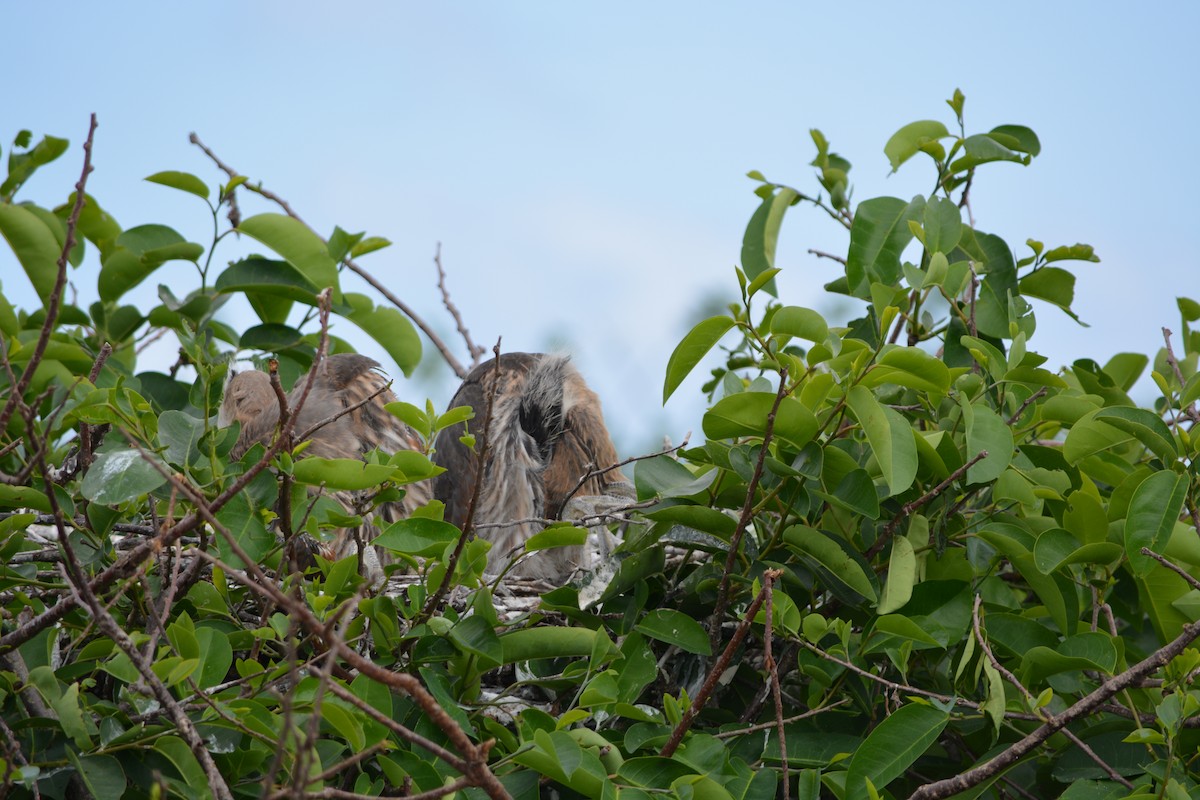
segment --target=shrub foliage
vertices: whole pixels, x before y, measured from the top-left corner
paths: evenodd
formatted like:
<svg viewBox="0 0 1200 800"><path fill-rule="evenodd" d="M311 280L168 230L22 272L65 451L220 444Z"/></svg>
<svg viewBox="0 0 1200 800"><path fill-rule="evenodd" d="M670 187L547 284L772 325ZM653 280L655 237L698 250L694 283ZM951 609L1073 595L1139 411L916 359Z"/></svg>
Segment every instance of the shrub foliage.
<svg viewBox="0 0 1200 800"><path fill-rule="evenodd" d="M87 192L95 119L76 190L55 208L24 199L20 189L37 169L69 151L66 140L17 135L0 192L0 230L25 274L41 304L21 309L0 292L0 756L3 797L180 797L541 796L616 798L1197 797L1200 696L1190 686L1200 664L1200 520L1195 472L1200 304L1180 298L1182 331L1154 356L1130 353L1053 368L1032 348L1037 312L1073 316L1074 266L1098 260L1090 247L1026 241L1020 250L972 223L969 200L992 169L1031 164L1041 147L1032 129L1012 124L969 135L960 92L949 101L951 126L930 119L903 126L883 148L893 170L931 168L929 195L851 201L850 166L815 129L814 188L799 190L751 172L760 202L745 230L736 305L692 327L665 365L664 400L716 352L702 442L641 458L633 466L638 502L625 511L620 545L593 574L514 606L511 589L485 577L487 541L443 522L436 502L388 528L379 540L409 573L383 592L362 581L356 557L292 571L281 554L296 535L324 538L356 520L309 488L373 490L378 504L437 472L427 456L436 432L461 420L422 403L395 407L427 442L426 451L307 466L293 429L233 460L235 433L214 421L230 354L270 356L284 389L328 353L351 349L337 334L351 324L379 343L406 375L420 362L423 321L356 262L388 242L338 228L323 238L271 193L225 166L220 186L183 171L159 172L146 180L196 197L197 214L212 216L212 241L195 244L160 222L124 228ZM793 207L846 230L841 276L826 288L849 298L858 316L842 325L777 296L776 240ZM243 332L222 321L222 305L240 294L260 320ZM142 346L161 337L178 341L177 363L140 365ZM560 521L530 541L527 550L579 542L579 529ZM234 233L262 250L220 268L217 252ZM128 301L130 289L162 280L152 309ZM1129 395L1149 368L1156 400L1141 407ZM68 277L98 290L86 308L68 299ZM347 271L366 278L373 295L342 291ZM438 352L462 375L452 349L432 335ZM270 208L244 217L238 199Z"/></svg>

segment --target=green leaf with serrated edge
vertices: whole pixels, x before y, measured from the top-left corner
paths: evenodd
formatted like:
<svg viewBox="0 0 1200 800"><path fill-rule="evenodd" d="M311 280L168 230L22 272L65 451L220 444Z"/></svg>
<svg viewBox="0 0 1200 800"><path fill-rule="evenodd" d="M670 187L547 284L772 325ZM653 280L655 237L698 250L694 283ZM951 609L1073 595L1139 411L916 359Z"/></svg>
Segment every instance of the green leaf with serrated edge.
<svg viewBox="0 0 1200 800"><path fill-rule="evenodd" d="M702 417L702 428L708 439L726 439L747 436L765 436L767 418L776 398L775 393L761 392L746 392L725 397L717 403ZM812 440L818 429L816 418L808 408L793 397L784 397L780 403L776 414L773 435L801 447Z"/></svg>
<svg viewBox="0 0 1200 800"><path fill-rule="evenodd" d="M707 319L697 324L676 347L668 361L663 392L663 400L664 404L673 393L699 362L736 323L731 317L720 316Z"/></svg>
<svg viewBox="0 0 1200 800"><path fill-rule="evenodd" d="M421 341L412 323L398 310L390 307L376 307L367 296L353 293L346 293L343 300L353 310L343 315L378 342L407 377L411 376L420 361L422 349Z"/></svg>
<svg viewBox="0 0 1200 800"><path fill-rule="evenodd" d="M302 223L285 215L273 213L265 213L243 220L237 230L260 242L271 249L298 270L309 282L320 290L330 286L333 291L333 301L340 304L341 298L336 264L330 257L325 243Z"/></svg>
<svg viewBox="0 0 1200 800"><path fill-rule="evenodd" d="M0 203L0 233L8 243L41 300L45 302L53 290L57 275L57 262L62 249L50 228L25 206Z"/></svg>
<svg viewBox="0 0 1200 800"><path fill-rule="evenodd" d="M811 556L814 560L856 592L872 602L876 600L876 591L860 565L852 559L835 543L815 529L800 525L794 525L784 531L784 539L787 544Z"/></svg>
<svg viewBox="0 0 1200 800"><path fill-rule="evenodd" d="M136 449L127 449L101 453L86 474L79 492L88 500L105 505L116 505L149 493L166 482L166 467L156 456L149 454L145 457Z"/></svg>
<svg viewBox="0 0 1200 800"><path fill-rule="evenodd" d="M209 188L201 179L190 173L178 171L162 171L147 177L144 180L193 194L207 201L209 194Z"/></svg>
<svg viewBox="0 0 1200 800"><path fill-rule="evenodd" d="M944 124L938 121L924 120L909 123L892 135L884 147L884 151L894 172L906 161L920 151L922 144L931 141L937 141L950 135Z"/></svg>
<svg viewBox="0 0 1200 800"><path fill-rule="evenodd" d="M708 635L700 624L684 613L671 609L657 609L649 613L634 626L636 630L651 638L677 646L686 651L706 656L711 655L711 648Z"/></svg>
<svg viewBox="0 0 1200 800"><path fill-rule="evenodd" d="M866 434L868 442L888 485L890 494L895 495L907 490L915 479L918 466L916 448L911 426L898 412L879 403L868 389L855 385L847 395L847 404Z"/></svg>
<svg viewBox="0 0 1200 800"><path fill-rule="evenodd" d="M886 715L852 756L846 778L846 800L867 800L869 796L867 781L879 789L883 789L893 780L906 772L911 765L935 743L949 721L949 713L922 703L912 702Z"/></svg>
<svg viewBox="0 0 1200 800"><path fill-rule="evenodd" d="M752 216L745 231L741 253L741 265L748 279L752 281L766 270L774 268L774 263L778 237L783 217L787 209L798 196L796 191L787 187L779 187L765 198ZM774 297L778 295L773 279L762 288Z"/></svg>
<svg viewBox="0 0 1200 800"><path fill-rule="evenodd" d="M771 319L771 333L776 334L781 334L803 339L816 343L824 342L828 335L828 325L822 316L817 312L807 308L796 306L785 306L778 309Z"/></svg>
<svg viewBox="0 0 1200 800"><path fill-rule="evenodd" d="M1186 496L1189 482L1186 476L1165 470L1153 474L1141 483L1135 491L1131 500L1124 530L1126 551L1132 571L1139 576L1146 576L1157 563L1148 556L1141 554L1140 550L1144 547L1157 552L1170 535L1181 512Z"/></svg>
<svg viewBox="0 0 1200 800"><path fill-rule="evenodd" d="M905 536L895 536L892 541L892 546L887 577L877 611L881 615L890 613L903 607L911 598L916 576L916 557L911 543Z"/></svg>
<svg viewBox="0 0 1200 800"><path fill-rule="evenodd" d="M1159 415L1144 409L1117 406L1098 410L1093 418L1133 435L1150 450L1166 462L1170 462L1179 457L1174 437L1166 424Z"/></svg>

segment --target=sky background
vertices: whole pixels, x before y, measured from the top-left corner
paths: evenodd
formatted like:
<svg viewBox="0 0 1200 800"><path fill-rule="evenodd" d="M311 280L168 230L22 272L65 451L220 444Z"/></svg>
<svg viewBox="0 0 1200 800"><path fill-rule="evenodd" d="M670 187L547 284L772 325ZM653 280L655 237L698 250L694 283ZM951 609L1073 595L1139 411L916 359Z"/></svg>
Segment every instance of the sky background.
<svg viewBox="0 0 1200 800"><path fill-rule="evenodd" d="M1102 362L1118 351L1156 352L1164 325L1179 331L1175 295L1199 296L1200 257L1188 237L1200 232L1200 162L1197 157L1200 3L1036 2L949 5L668 2L640 3L414 3L394 2L22 3L0 0L0 28L6 32L0 147L25 128L71 139L69 153L37 175L18 196L50 207L63 202L77 179L89 112L100 118L88 191L126 228L155 221L206 245L212 221L198 199L140 180L163 169L191 171L215 185L223 177L186 138L193 130L231 166L288 199L300 215L326 236L336 226L386 237L395 245L359 261L466 353L439 301L432 258L439 241L452 295L477 342L489 347L502 335L504 350L566 350L601 395L619 449L630 456L699 429L703 406L697 374L663 407L660 396L667 357L691 325L737 294L734 273L746 221L757 204L749 169L815 194L809 128L821 128L835 151L852 161L856 200L929 192L932 168L916 158L891 177L882 146L900 126L921 118L955 122L944 101L958 86L965 94L968 133L1007 123L1028 125L1040 136L1043 152L1028 168L1001 163L981 168L971 196L977 227L1004 237L1021 257L1025 239L1094 245L1102 263L1068 265L1078 276L1074 307L1090 329L1041 303L1032 347L1056 366L1085 355ZM822 291L837 266L807 254L809 248L845 253L847 233L817 210L797 206L784 221L778 258L780 297L844 322L857 307ZM445 405L456 383L429 346L421 379L396 383L401 398ZM149 310L161 281L181 296L199 283L194 269L175 261L127 298ZM10 252L0 247L0 281L11 300L29 307L34 297ZM84 303L93 299L98 264L90 260L71 277ZM147 354L141 368L163 368L175 355L170 347ZM257 320L235 307L225 319L241 330ZM236 244L217 252L222 262L245 252ZM393 367L368 340L356 339L365 351ZM246 213L269 209L243 200Z"/></svg>

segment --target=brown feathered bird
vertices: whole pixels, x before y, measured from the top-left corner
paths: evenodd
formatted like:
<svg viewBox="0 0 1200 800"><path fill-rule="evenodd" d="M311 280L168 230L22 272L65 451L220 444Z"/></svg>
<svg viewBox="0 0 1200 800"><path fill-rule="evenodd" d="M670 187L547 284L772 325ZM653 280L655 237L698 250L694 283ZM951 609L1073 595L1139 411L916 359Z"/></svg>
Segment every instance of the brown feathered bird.
<svg viewBox="0 0 1200 800"><path fill-rule="evenodd" d="M309 434L311 443L303 455L327 458L360 458L375 447L388 454L404 450L421 450L421 440L407 425L386 410L385 405L397 400L377 362L359 354L337 354L326 357L318 366L312 389L297 415L294 432L298 436L321 424ZM267 374L257 369L230 374L217 421L224 427L235 421L242 425L237 442L231 453L238 458L256 443L269 444L279 424L279 404ZM342 558L361 550L371 579L382 575L374 549L363 546L379 532L379 526L401 518L430 500L431 488L428 482L408 485L402 501L382 504L374 513L367 514L361 528L340 530L331 546L323 549L327 557ZM349 513L362 514L369 510L371 497L367 492L340 491L330 493ZM300 377L288 398L289 407L295 408L308 376Z"/></svg>
<svg viewBox="0 0 1200 800"><path fill-rule="evenodd" d="M600 472L618 463L617 454L603 419L600 401L564 355L510 353L499 356L499 370L492 359L472 369L449 406L472 406L476 416L466 425L476 441L475 450L461 443L459 426L441 432L435 442L435 462L448 470L434 480L434 496L446 504L446 519L460 527L465 523L478 472L478 455L490 388L495 383L488 452L474 518L479 536L492 542L487 572L499 574L519 546L543 527L542 518L558 519L575 498L602 496L631 497L633 488L618 468ZM589 567L585 546L547 549L520 560L510 574L563 584L577 568Z"/></svg>

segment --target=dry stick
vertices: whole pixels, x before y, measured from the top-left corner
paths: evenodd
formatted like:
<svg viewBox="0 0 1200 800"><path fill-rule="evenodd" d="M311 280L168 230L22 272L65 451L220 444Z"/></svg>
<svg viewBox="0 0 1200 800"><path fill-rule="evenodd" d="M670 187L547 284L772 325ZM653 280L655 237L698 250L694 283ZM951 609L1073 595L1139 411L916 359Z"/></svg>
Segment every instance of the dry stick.
<svg viewBox="0 0 1200 800"><path fill-rule="evenodd" d="M11 389L9 397L0 413L0 431L5 430L10 419L41 361L56 323L61 306L63 290L66 284L67 266L70 253L76 242L75 236L77 224L85 202L85 189L88 176L93 169L91 162L94 134L97 127L96 115L92 113L90 119L89 131L83 146L85 154L81 176L75 186L76 194L75 202L67 221L64 244L57 263L57 272L54 285L48 299L45 320L29 361L22 375Z"/></svg>
<svg viewBox="0 0 1200 800"><path fill-rule="evenodd" d="M303 387L292 415L281 434L266 450L261 458L247 470L216 498L207 503L207 509L214 513L243 491L257 475L267 468L276 454L282 450L286 439L294 427L299 411L307 400L315 379L316 368L324 358L328 348L328 320L330 312L330 291L327 287L318 296L321 325L321 333L317 352L307 381ZM137 572L144 560L198 527L204 519L198 510L194 510L177 523L132 549L90 581L89 586L93 592L100 592L115 581L127 578ZM27 623L0 637L0 653L21 645L60 620L79 604L75 595L68 594L61 597L57 603Z"/></svg>
<svg viewBox="0 0 1200 800"><path fill-rule="evenodd" d="M92 461L93 443L92 435L93 431L92 426L85 422L80 422L80 445L76 472L85 472ZM113 351L112 345L105 341L96 357L89 375L90 382L94 385L104 364Z"/></svg>
<svg viewBox="0 0 1200 800"><path fill-rule="evenodd" d="M835 261L845 266L847 265L847 261L845 258L832 254L815 249L808 249L807 252L819 258L823 258Z"/></svg>
<svg viewBox="0 0 1200 800"><path fill-rule="evenodd" d="M967 462L953 472L944 480L924 495L904 505L896 515L888 522L880 536L863 555L869 559L880 552L884 546L892 537L903 520L936 498L967 472L970 468L989 455L988 450L982 450Z"/></svg>
<svg viewBox="0 0 1200 800"><path fill-rule="evenodd" d="M430 340L460 379L466 379L467 372L439 336L413 309L397 297L375 278L347 256L342 263L365 281L413 321ZM290 217L301 223L315 235L325 241L310 225L297 214L283 198L273 192L262 187L245 183L243 187L275 203ZM200 148L215 164L231 178L239 177L239 173L221 161L214 152L201 142L194 132L189 135L189 141Z"/></svg>
<svg viewBox="0 0 1200 800"><path fill-rule="evenodd" d="M736 560L741 540L752 516L755 495L764 467L765 459L773 435L777 412L784 396L788 393L787 384L787 369L780 369L780 384L772 406L766 418L763 440L757 461L735 531L731 537L729 549L719 587L717 601L711 618L709 631L711 648L714 652L718 650L721 636L722 619L728 604L730 579Z"/></svg>
<svg viewBox="0 0 1200 800"><path fill-rule="evenodd" d="M474 342L457 308L450 299L449 292L445 282L446 274L441 261L441 242L437 242L434 260L438 275L437 285L442 297L443 303L447 311L455 321L457 329L464 341L472 360L472 367L478 365L482 356L486 353L486 349Z"/></svg>
<svg viewBox="0 0 1200 800"><path fill-rule="evenodd" d="M1179 380L1181 393L1186 384L1181 372L1178 361L1175 355L1171 341L1172 331L1163 326L1162 332L1167 353L1167 362L1171 367L1177 379ZM1193 422L1200 422L1200 412L1197 411L1194 401L1184 410L1184 414Z"/></svg>
<svg viewBox="0 0 1200 800"><path fill-rule="evenodd" d="M1200 634L1200 622L1185 624L1179 636L1135 665L1105 681L1097 688L1060 713L1051 717L1038 728L985 763L951 778L923 785L910 795L909 800L940 800L967 790L997 775L1032 751L1064 727L1094 711L1116 694L1132 686L1167 663L1190 645Z"/></svg>
<svg viewBox="0 0 1200 800"><path fill-rule="evenodd" d="M995 656L981 630L980 610L982 599L981 594L976 594L972 611L972 623L975 639L991 665L1011 684L1018 689L1025 698L1027 705L1045 721L1049 716L1037 706L1037 700L1012 672L1002 665ZM1061 731L1068 739L1095 763L1108 774L1109 778L1132 790L1134 786L1105 761L1089 746L1068 729L1064 727Z"/></svg>
<svg viewBox="0 0 1200 800"><path fill-rule="evenodd" d="M490 428L493 415L495 395L500 379L500 342L499 338L493 348L494 360L494 373L492 382L487 393L485 414L481 436L480 452L476 469L475 480L462 530L450 559L446 563L443 577L436 591L428 600L418 616L413 622L414 627L430 617L437 611L448 592L456 566L467 541L471 538L481 489L485 477L490 446Z"/></svg>
<svg viewBox="0 0 1200 800"><path fill-rule="evenodd" d="M670 757L674 752L715 689L717 684L749 630L753 620L771 590L771 583L782 574L782 570L766 570L763 575L764 581L763 587L748 608L726 648L714 665L707 678L694 699L682 716L681 720L660 752L660 757Z"/></svg>
<svg viewBox="0 0 1200 800"><path fill-rule="evenodd" d="M592 469L580 477L576 485L566 494L561 503L564 508L567 503L585 484L590 479L602 476L607 473L632 463L650 459L676 452L688 446L691 434L690 430L679 445L667 447L657 452L631 457L607 467Z"/></svg>
<svg viewBox="0 0 1200 800"><path fill-rule="evenodd" d="M783 716L782 697L777 665L772 654L772 603L773 593L772 588L773 578L769 575L764 577L763 588L765 592L764 610L765 620L764 645L764 666L768 674L774 700L776 725L782 768L783 800L790 800L790 781Z"/></svg>

